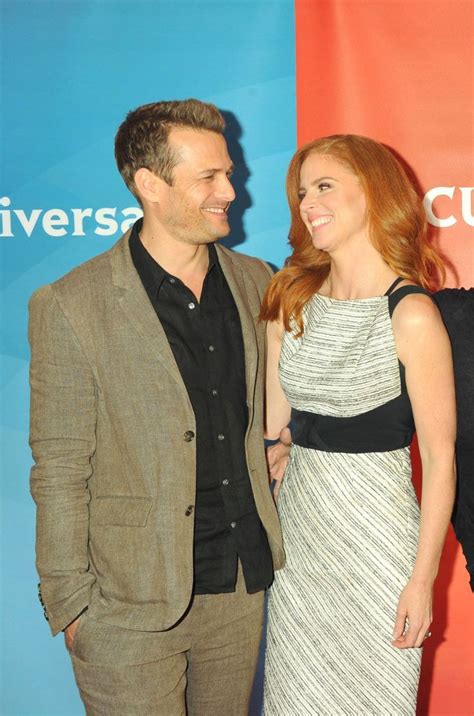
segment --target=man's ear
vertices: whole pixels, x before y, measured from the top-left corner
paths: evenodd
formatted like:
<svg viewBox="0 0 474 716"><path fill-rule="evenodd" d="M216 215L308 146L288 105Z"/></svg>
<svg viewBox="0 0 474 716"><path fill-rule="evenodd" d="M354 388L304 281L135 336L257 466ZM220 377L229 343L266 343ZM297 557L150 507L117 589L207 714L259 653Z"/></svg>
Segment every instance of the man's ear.
<svg viewBox="0 0 474 716"><path fill-rule="evenodd" d="M134 183L141 198L151 203L159 203L163 193L169 186L165 181L146 168L143 167L138 169L134 176Z"/></svg>

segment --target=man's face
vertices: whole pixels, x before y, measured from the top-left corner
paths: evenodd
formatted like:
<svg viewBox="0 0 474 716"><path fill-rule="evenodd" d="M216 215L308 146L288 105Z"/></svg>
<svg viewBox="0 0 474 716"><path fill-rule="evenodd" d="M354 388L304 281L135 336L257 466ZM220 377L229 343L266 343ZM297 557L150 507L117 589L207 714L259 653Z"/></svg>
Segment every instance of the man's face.
<svg viewBox="0 0 474 716"><path fill-rule="evenodd" d="M179 156L179 160L173 171L173 186L163 185L159 203L158 201L159 220L169 237L180 242L196 245L209 243L227 235L230 230L227 213L228 208L236 195L230 182L233 166L227 150L227 145L222 135L211 131L175 128L170 131L168 141Z"/></svg>

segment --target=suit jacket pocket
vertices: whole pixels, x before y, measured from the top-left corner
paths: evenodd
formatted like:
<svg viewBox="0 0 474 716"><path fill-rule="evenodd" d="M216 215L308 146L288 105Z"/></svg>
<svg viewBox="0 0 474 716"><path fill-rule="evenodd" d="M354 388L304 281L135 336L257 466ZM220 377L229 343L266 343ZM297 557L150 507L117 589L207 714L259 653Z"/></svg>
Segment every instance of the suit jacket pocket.
<svg viewBox="0 0 474 716"><path fill-rule="evenodd" d="M90 504L90 522L91 526L114 526L145 527L154 501L147 497L137 497L110 495L108 496L98 496L93 499Z"/></svg>

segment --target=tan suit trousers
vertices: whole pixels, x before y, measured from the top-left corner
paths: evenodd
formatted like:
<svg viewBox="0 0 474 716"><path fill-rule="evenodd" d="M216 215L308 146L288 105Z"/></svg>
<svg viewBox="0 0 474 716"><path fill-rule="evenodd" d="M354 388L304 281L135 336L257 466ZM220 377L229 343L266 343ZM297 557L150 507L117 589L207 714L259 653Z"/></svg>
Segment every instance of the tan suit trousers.
<svg viewBox="0 0 474 716"><path fill-rule="evenodd" d="M124 629L94 620L85 614L81 617L72 648L71 655L76 679L88 716L214 716L246 716L256 667L262 630L264 593L247 594L240 569L236 592L216 595L196 595L188 612L178 625L165 632L144 632Z"/></svg>

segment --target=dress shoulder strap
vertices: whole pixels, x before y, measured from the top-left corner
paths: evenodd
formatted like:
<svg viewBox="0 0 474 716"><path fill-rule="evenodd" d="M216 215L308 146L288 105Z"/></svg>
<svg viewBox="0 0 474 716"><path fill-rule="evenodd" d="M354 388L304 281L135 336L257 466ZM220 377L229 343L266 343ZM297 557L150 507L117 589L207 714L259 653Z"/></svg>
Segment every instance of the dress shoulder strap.
<svg viewBox="0 0 474 716"><path fill-rule="evenodd" d="M392 292L397 285L404 280L403 277L397 277L389 287L385 293L384 295L387 296L392 293Z"/></svg>
<svg viewBox="0 0 474 716"><path fill-rule="evenodd" d="M425 289L420 286L410 285L406 285L408 286L403 286L388 295L388 303L389 313L391 317L395 309L399 302L406 296L412 294L422 294L431 297L431 294Z"/></svg>

